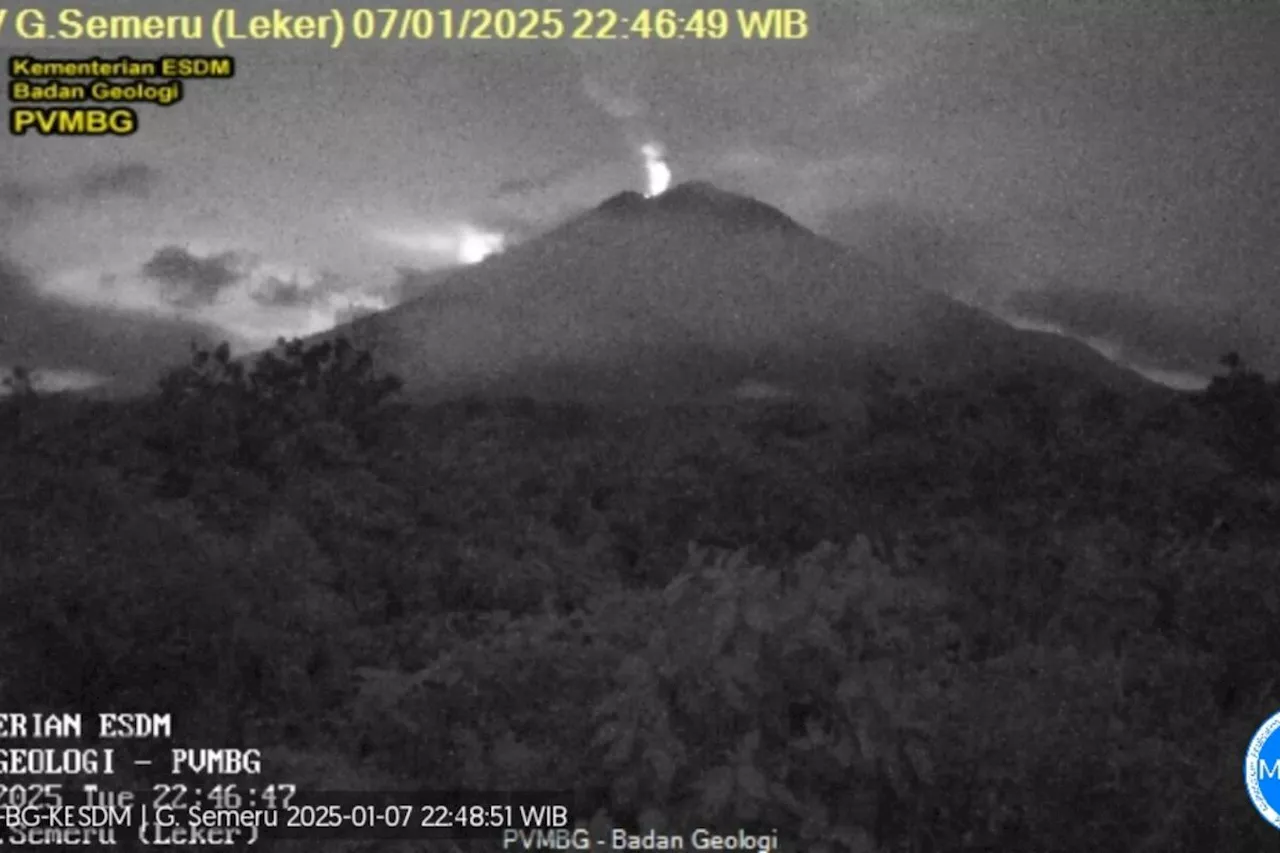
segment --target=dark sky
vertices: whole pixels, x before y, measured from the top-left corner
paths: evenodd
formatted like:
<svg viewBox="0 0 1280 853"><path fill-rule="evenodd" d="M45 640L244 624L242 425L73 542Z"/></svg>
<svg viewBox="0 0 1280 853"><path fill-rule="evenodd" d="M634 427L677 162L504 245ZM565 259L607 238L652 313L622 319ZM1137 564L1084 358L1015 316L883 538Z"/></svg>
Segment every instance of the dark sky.
<svg viewBox="0 0 1280 853"><path fill-rule="evenodd" d="M140 132L125 139L8 138L0 147L0 366L20 362L49 370L120 375L201 334L250 345L322 329L351 308L384 306L406 270L429 270L465 262L499 240L516 241L623 188L644 188L640 144L663 145L677 181L702 177L773 203L806 224L961 296L1032 323L1065 328L1151 367L1204 373L1228 347L1272 373L1280 368L1280 171L1280 4L1147 0L1075 3L830 1L799 4L811 12L811 37L799 42L425 43L258 43L231 52L239 64L236 80L189 82L185 100L169 108L142 106ZM0 51L49 58L218 52L212 44L20 42L6 26ZM178 7L117 0L111 12L169 12ZM200 0L180 8L207 11L219 4ZM242 1L242 15L267 7Z"/></svg>

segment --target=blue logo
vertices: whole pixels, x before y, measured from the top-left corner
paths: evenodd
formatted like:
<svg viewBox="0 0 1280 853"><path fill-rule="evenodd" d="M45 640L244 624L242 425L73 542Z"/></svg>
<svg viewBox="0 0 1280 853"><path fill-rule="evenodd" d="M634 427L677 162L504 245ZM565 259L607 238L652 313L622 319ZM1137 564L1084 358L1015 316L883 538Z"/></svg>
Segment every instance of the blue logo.
<svg viewBox="0 0 1280 853"><path fill-rule="evenodd" d="M1275 828L1280 829L1280 712L1267 720L1256 732L1250 744L1244 763L1245 784L1252 802L1263 818Z"/></svg>

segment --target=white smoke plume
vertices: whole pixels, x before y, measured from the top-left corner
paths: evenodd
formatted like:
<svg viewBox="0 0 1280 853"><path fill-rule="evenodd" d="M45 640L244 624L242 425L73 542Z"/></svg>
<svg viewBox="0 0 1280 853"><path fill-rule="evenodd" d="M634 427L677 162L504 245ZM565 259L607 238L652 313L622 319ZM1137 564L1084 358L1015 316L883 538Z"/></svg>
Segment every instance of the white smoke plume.
<svg viewBox="0 0 1280 853"><path fill-rule="evenodd" d="M612 117L621 120L628 120L640 117L647 111L647 105L630 91L621 91L617 88L607 85L596 77L586 76L583 81L583 88L590 100Z"/></svg>
<svg viewBox="0 0 1280 853"><path fill-rule="evenodd" d="M644 159L647 179L646 197L652 198L661 194L670 186L672 175L671 170L665 160L665 151L658 143L650 142L641 146L640 151Z"/></svg>
<svg viewBox="0 0 1280 853"><path fill-rule="evenodd" d="M647 57L642 47L632 44L610 42L607 48L594 42L572 42L567 45L575 58L580 72L582 90L589 100L611 117L624 121L639 119L647 113L649 105L637 92L646 76Z"/></svg>
<svg viewBox="0 0 1280 853"><path fill-rule="evenodd" d="M649 104L636 93L645 76L645 57L636 50L610 51L608 55L595 55L590 49L579 46L574 51L582 66L582 88L589 100L611 117L622 123L625 137L633 152L638 153L643 162L645 175L645 196L654 197L665 191L672 183L672 171L667 161L665 147L656 140L645 117L650 111Z"/></svg>

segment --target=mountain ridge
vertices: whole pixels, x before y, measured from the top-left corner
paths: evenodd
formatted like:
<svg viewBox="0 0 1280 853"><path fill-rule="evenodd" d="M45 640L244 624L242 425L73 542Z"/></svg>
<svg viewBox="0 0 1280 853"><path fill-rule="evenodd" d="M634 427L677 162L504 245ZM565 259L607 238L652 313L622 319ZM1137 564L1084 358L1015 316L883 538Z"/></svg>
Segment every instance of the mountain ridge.
<svg viewBox="0 0 1280 853"><path fill-rule="evenodd" d="M403 376L409 395L527 391L548 396L598 398L616 393L663 400L721 393L742 382L760 381L809 390L856 386L873 365L932 381L963 381L989 373L1042 366L1119 387L1138 388L1149 382L1075 341L1015 329L1000 318L887 272L852 249L818 235L769 205L702 182L689 182L652 199L622 191L535 239L447 276L423 296L316 337L344 335L374 350L382 367Z"/></svg>

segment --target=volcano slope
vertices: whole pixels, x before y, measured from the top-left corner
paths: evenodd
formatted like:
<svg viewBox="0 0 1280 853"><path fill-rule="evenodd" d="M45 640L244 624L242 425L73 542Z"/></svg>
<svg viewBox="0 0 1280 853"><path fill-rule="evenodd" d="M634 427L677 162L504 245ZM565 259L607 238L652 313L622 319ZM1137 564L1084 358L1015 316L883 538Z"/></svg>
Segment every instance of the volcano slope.
<svg viewBox="0 0 1280 853"><path fill-rule="evenodd" d="M1097 382L1119 392L1138 392L1151 383L1077 342L1044 333L1021 331L982 311L889 274L847 247L815 234L767 204L692 181L651 200L627 191L536 239L445 278L418 298L324 334L323 339L341 335L374 352L380 367L401 377L411 400L480 395L667 403L718 398L743 385L766 385L804 396L856 391L879 371L931 385L986 381L1007 372L1040 374L1047 381Z"/></svg>

